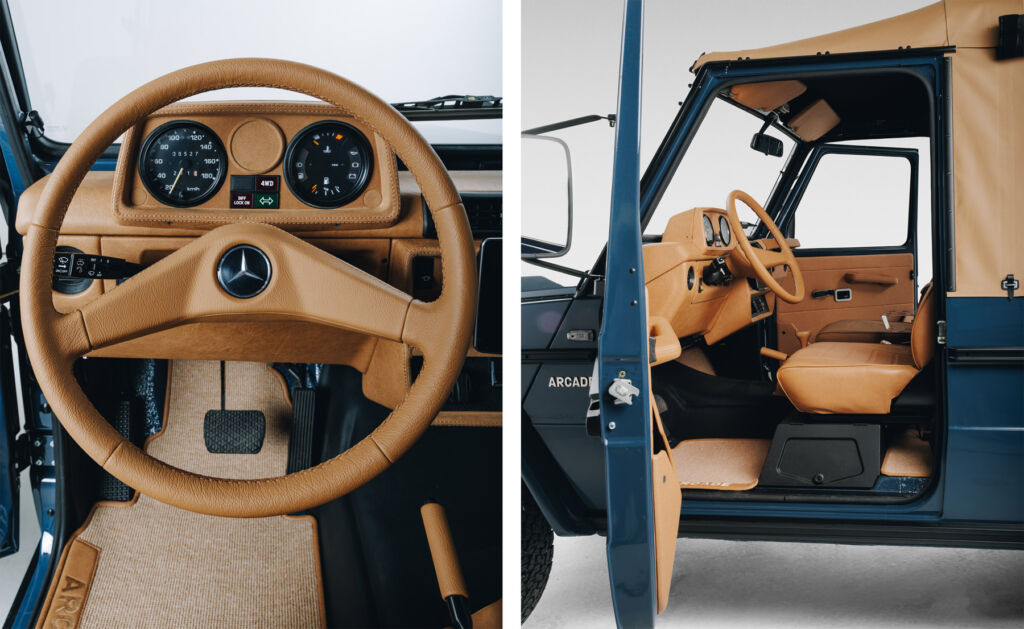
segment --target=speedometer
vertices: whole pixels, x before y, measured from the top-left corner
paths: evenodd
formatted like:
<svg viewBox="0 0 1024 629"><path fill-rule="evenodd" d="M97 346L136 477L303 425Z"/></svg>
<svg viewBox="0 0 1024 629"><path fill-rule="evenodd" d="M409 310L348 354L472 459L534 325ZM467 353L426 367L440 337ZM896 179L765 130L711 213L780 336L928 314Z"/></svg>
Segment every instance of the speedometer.
<svg viewBox="0 0 1024 629"><path fill-rule="evenodd" d="M705 241L708 246L713 246L715 241L715 234L712 223L710 219L707 215L703 215L703 225Z"/></svg>
<svg viewBox="0 0 1024 629"><path fill-rule="evenodd" d="M336 121L322 121L306 127L291 140L285 155L285 179L293 194L310 206L326 209L337 208L357 198L367 187L372 171L372 152L368 141L360 131L348 124Z"/></svg>
<svg viewBox="0 0 1024 629"><path fill-rule="evenodd" d="M214 132L204 125L190 121L179 120L163 124L148 135L140 153L138 168L141 179L150 193L164 204L180 207L191 207L199 204L216 194L223 183L227 166L227 159L224 146Z"/></svg>
<svg viewBox="0 0 1024 629"><path fill-rule="evenodd" d="M728 219L724 216L719 216L719 230L721 237L723 246L727 246L730 244L731 236L731 232L729 226Z"/></svg>

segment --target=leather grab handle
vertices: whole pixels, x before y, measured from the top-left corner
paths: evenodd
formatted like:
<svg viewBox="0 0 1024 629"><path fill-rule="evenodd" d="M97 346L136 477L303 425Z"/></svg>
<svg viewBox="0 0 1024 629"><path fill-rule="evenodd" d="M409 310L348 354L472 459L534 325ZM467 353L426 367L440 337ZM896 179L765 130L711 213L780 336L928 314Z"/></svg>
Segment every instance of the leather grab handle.
<svg viewBox="0 0 1024 629"><path fill-rule="evenodd" d="M885 286L896 286L899 282L898 278L892 276L887 274L874 272L849 272L844 275L844 281L851 284L857 283L864 284L871 284Z"/></svg>
<svg viewBox="0 0 1024 629"><path fill-rule="evenodd" d="M437 578L442 599L447 599L452 596L461 596L468 599L468 592L455 549L454 543L444 508L440 504L431 502L421 506L421 515Z"/></svg>
<svg viewBox="0 0 1024 629"><path fill-rule="evenodd" d="M771 348L765 347L760 347L760 354L765 357L770 358L783 362L788 359L789 355L785 353Z"/></svg>
<svg viewBox="0 0 1024 629"><path fill-rule="evenodd" d="M650 366L660 365L678 358L682 352L680 342L668 320L660 316L649 316L649 335L654 341L654 359Z"/></svg>

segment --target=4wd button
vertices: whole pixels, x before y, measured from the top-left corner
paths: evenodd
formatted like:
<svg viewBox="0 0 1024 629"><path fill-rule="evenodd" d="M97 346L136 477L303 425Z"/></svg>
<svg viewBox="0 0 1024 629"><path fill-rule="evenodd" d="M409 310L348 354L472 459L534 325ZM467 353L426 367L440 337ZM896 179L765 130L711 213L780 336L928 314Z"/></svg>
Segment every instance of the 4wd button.
<svg viewBox="0 0 1024 629"><path fill-rule="evenodd" d="M278 191L280 184L280 177L276 175L257 175L255 178L255 182L254 189L257 191Z"/></svg>
<svg viewBox="0 0 1024 629"><path fill-rule="evenodd" d="M275 209L279 208L279 193L275 192L256 192L253 196L253 207L256 209Z"/></svg>

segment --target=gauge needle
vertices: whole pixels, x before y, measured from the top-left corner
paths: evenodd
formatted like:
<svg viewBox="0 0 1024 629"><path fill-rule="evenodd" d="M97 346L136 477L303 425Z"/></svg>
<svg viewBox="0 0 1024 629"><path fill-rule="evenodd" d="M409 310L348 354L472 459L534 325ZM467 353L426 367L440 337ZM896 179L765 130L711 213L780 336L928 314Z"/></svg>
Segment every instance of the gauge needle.
<svg viewBox="0 0 1024 629"><path fill-rule="evenodd" d="M184 168L182 167L179 171L170 189L167 193L172 193L182 174L183 174Z"/></svg>

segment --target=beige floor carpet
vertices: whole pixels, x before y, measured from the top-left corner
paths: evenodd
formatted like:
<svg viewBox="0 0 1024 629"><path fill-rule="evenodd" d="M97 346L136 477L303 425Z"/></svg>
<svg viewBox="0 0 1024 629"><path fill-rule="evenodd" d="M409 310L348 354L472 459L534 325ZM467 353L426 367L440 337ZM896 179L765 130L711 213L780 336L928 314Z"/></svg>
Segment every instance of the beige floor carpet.
<svg viewBox="0 0 1024 629"><path fill-rule="evenodd" d="M887 449L880 472L885 476L926 478L930 476L932 468L932 456L930 444L921 438L915 429L909 429L894 439Z"/></svg>
<svg viewBox="0 0 1024 629"><path fill-rule="evenodd" d="M712 439L690 439L678 443L672 450L672 456L678 473L681 489L702 489L732 491L742 491L751 489L757 486L760 473L770 447L770 439L745 439L733 438Z"/></svg>
<svg viewBox="0 0 1024 629"><path fill-rule="evenodd" d="M200 515L168 506L143 495L130 503L100 503L64 553L55 584L41 616L40 626L95 628L317 627L325 625L315 521L309 516L238 519ZM262 410L268 423L262 448L257 454L210 454L202 437L205 411L221 408L221 363L206 361L175 361L171 362L164 429L147 442L145 450L157 458L188 471L227 478L255 478L284 475L287 463L290 408L282 378L263 363L225 363L224 400L227 410Z"/></svg>

